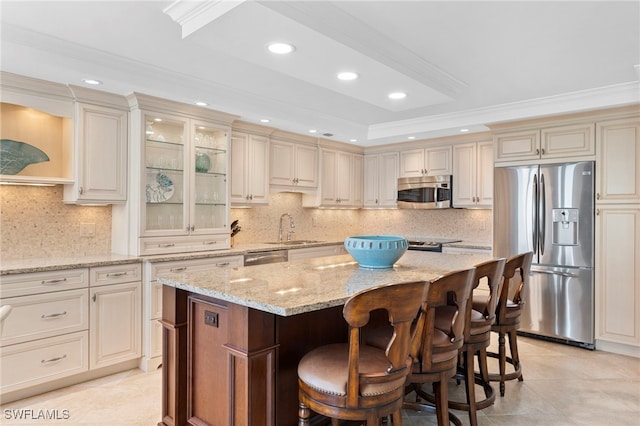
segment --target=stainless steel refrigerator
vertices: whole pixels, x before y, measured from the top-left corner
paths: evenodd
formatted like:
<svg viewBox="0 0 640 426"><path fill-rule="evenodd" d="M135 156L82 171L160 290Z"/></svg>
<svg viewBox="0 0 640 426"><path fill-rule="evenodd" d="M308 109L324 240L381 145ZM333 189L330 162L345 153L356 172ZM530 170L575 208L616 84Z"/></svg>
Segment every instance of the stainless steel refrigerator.
<svg viewBox="0 0 640 426"><path fill-rule="evenodd" d="M521 319L520 331L547 337L589 348L594 348L594 184L595 170L594 162L516 166L512 167L496 167L494 171L494 256L507 257L527 251L534 253L531 271L530 284L524 294L525 304Z"/></svg>

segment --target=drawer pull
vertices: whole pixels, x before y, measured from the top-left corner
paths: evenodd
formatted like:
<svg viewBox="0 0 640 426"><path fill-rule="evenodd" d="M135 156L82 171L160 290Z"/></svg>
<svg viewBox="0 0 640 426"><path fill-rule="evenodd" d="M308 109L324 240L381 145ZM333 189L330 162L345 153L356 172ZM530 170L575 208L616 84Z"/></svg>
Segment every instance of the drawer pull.
<svg viewBox="0 0 640 426"><path fill-rule="evenodd" d="M105 276L110 277L118 277L125 276L129 273L125 272L117 272L113 273L109 273Z"/></svg>
<svg viewBox="0 0 640 426"><path fill-rule="evenodd" d="M214 266L218 267L222 267L229 266L230 264L230 262L225 262L221 263L218 263Z"/></svg>
<svg viewBox="0 0 640 426"><path fill-rule="evenodd" d="M178 267L176 268L172 268L171 267L170 272L179 272L187 270L187 267Z"/></svg>
<svg viewBox="0 0 640 426"><path fill-rule="evenodd" d="M171 243L167 244L158 244L158 247L162 248L167 247L174 247L175 245L174 243Z"/></svg>
<svg viewBox="0 0 640 426"><path fill-rule="evenodd" d="M64 359L67 357L66 354L60 357L51 358L47 360L41 360L41 364L46 364L56 362Z"/></svg>
<svg viewBox="0 0 640 426"><path fill-rule="evenodd" d="M42 280L41 284L45 285L48 284L56 284L67 281L67 278L61 278L63 279L58 279Z"/></svg>
<svg viewBox="0 0 640 426"><path fill-rule="evenodd" d="M44 319L57 318L61 316L67 315L67 311L63 311L65 312L51 314L47 315L41 315L41 319Z"/></svg>
<svg viewBox="0 0 640 426"><path fill-rule="evenodd" d="M217 243L217 241L210 241L206 242L203 242L203 245L212 245Z"/></svg>

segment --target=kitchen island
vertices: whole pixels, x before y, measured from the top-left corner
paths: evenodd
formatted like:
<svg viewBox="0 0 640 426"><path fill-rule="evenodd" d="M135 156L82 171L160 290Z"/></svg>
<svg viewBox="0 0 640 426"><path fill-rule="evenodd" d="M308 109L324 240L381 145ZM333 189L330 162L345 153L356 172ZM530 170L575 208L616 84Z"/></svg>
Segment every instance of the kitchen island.
<svg viewBox="0 0 640 426"><path fill-rule="evenodd" d="M209 424L214 425L273 425L284 426L297 424L297 364L303 355L318 345L346 341L347 331L342 315L342 307L349 297L359 291L377 285L419 280L431 280L447 272L470 267L487 259L485 255L429 253L408 251L391 269L361 269L350 255L345 255L256 266L162 275L157 279L163 286L163 417L159 425Z"/></svg>

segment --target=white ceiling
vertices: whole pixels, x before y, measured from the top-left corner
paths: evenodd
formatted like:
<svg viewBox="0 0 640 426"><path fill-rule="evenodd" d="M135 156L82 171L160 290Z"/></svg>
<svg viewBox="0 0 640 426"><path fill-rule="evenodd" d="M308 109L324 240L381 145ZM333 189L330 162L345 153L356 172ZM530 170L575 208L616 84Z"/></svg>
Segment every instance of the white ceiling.
<svg viewBox="0 0 640 426"><path fill-rule="evenodd" d="M640 102L640 1L495 1L233 1L20 1L2 0L0 4L1 32L1 70L62 83L82 85L82 78L95 78L105 83L98 89L125 95L134 91L188 103L205 100L211 108L234 114L251 123L268 117L269 126L305 134L311 129L333 134L330 139L367 146L406 141L408 136L423 138L457 134L463 126L473 132L485 130L487 123ZM284 57L271 55L264 46L271 41L287 41L297 46L294 53ZM346 69L356 71L361 78L351 82L337 81L336 73ZM388 100L387 93L400 90L408 94L404 100Z"/></svg>

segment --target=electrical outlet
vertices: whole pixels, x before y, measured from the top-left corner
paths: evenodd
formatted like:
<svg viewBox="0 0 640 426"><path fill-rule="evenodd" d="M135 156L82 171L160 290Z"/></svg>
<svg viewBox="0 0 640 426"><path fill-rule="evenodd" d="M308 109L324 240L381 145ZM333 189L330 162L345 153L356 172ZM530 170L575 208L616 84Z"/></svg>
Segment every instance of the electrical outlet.
<svg viewBox="0 0 640 426"><path fill-rule="evenodd" d="M219 327L219 318L218 313L209 311L205 311L205 315L204 320L205 324L210 325L214 327Z"/></svg>
<svg viewBox="0 0 640 426"><path fill-rule="evenodd" d="M80 226L80 236L82 237L86 237L91 238L95 237L96 230L96 226L95 223L81 223Z"/></svg>

